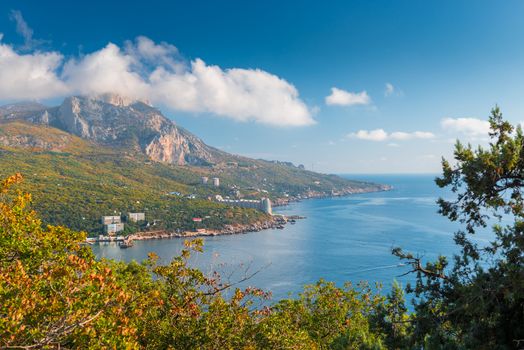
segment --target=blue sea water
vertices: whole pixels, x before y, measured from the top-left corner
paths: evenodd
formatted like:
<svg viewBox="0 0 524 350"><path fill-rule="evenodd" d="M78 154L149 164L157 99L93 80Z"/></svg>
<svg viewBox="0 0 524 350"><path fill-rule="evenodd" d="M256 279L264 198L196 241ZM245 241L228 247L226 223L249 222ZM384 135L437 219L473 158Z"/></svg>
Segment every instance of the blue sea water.
<svg viewBox="0 0 524 350"><path fill-rule="evenodd" d="M274 301L302 291L303 285L314 283L321 278L341 285L347 281L357 283L364 280L381 283L386 293L395 279L403 285L414 280L414 275L400 276L409 270L409 266L403 266L398 259L391 254L391 249L397 246L431 260L440 255L451 256L457 249L453 241L453 233L461 226L439 215L436 201L439 197L450 198L452 193L438 188L434 183L435 175L346 175L347 178L363 180L392 185L394 190L386 192L368 193L336 198L306 200L283 207L275 208L275 212L287 215L299 215L308 217L282 230L277 229L238 235L210 237L204 239L204 253L193 256L190 263L208 273L218 270L226 280L234 281L256 272L257 273L241 286L255 286L272 292ZM183 240L179 239L139 241L131 249L121 249L115 245L92 246L95 254L100 257L129 261L146 259L149 252L154 252L166 263L182 249ZM488 242L491 236L488 229L476 235L476 241Z"/></svg>

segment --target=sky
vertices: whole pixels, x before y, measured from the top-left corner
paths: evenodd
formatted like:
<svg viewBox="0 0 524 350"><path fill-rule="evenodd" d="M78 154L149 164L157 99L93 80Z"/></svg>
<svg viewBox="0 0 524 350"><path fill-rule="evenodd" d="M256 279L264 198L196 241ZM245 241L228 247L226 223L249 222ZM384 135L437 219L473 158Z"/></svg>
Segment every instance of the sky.
<svg viewBox="0 0 524 350"><path fill-rule="evenodd" d="M441 157L451 158L455 139L474 144L486 144L490 109L498 105L507 119L516 124L524 120L524 1L416 1L412 0L340 1L97 1L47 1L5 0L0 3L0 104L33 99L50 105L58 104L66 96L113 92L150 102L178 124L190 130L209 144L229 152L264 159L290 161L316 171L332 173L439 173Z"/></svg>

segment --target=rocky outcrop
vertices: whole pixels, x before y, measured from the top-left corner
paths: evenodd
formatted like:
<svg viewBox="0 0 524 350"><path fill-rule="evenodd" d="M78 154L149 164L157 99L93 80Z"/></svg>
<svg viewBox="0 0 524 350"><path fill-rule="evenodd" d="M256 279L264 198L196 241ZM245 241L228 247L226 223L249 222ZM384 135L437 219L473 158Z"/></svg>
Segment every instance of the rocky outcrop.
<svg viewBox="0 0 524 350"><path fill-rule="evenodd" d="M66 136L55 138L51 140L42 138L34 135L11 135L7 136L3 135L0 135L0 146L14 147L21 148L42 150L55 152L62 151L66 148L70 140L70 138Z"/></svg>
<svg viewBox="0 0 524 350"><path fill-rule="evenodd" d="M62 126L65 130L84 138L106 145L113 146L126 147L143 152L154 161L164 162L172 164L183 165L187 164L200 165L214 162L216 157L221 152L206 145L198 138L177 126L170 120L162 115L160 111L143 102L106 94L102 98L76 97L67 98L60 107L57 117L58 124Z"/></svg>
<svg viewBox="0 0 524 350"><path fill-rule="evenodd" d="M43 124L48 125L50 121L50 115L49 111L53 108L49 108L41 104L34 102L27 102L23 103L18 103L6 105L0 107L0 121L8 121L23 120L31 123L38 124Z"/></svg>
<svg viewBox="0 0 524 350"><path fill-rule="evenodd" d="M134 99L129 97L111 93L104 93L106 94L102 94L91 97L93 99L100 100L115 106L122 107L126 107L136 103L137 102L141 102L148 105L148 106L152 106L150 102L145 100L140 100Z"/></svg>
<svg viewBox="0 0 524 350"><path fill-rule="evenodd" d="M223 156L223 152L208 146L199 139L167 118L157 109L149 105L147 101L140 101L114 94L106 94L98 96L75 96L66 98L60 106L51 108L35 103L25 103L0 107L0 121L23 120L31 123L48 125L56 127L64 131L105 146L117 147L130 152L142 152L154 161L180 165L201 165L214 163Z"/></svg>
<svg viewBox="0 0 524 350"><path fill-rule="evenodd" d="M201 141L183 129L174 126L158 134L145 147L145 152L152 160L181 165L187 164L202 165L209 163L214 163L217 159L216 155L221 151L212 149Z"/></svg>

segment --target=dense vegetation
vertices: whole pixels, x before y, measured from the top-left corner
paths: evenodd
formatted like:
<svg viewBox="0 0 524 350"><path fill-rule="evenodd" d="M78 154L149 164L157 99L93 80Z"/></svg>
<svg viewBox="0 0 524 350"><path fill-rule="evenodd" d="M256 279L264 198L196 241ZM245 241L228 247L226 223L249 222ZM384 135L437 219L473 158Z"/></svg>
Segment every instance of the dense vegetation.
<svg viewBox="0 0 524 350"><path fill-rule="evenodd" d="M402 289L396 284L388 296L373 293L367 285L338 287L324 280L306 287L299 297L268 304L266 293L256 288L235 289L235 281L222 280L217 274L207 276L187 264L189 256L202 250L202 241L188 241L186 249L168 265L159 265L154 254L144 263L127 263L95 259L89 247L82 245L84 234L56 226L44 226L29 206L32 196L19 191L21 175L10 176L0 184L0 348L71 348L232 349L519 349L523 347L524 329L524 228L523 220L524 138L522 131L503 121L497 108L490 119L493 140L488 149L476 149L457 143L454 166L443 160L443 175L437 181L438 186L451 186L458 198L451 202L440 200L441 214L465 224L465 232L456 232L455 239L461 250L450 265L446 257L424 264L418 256L395 249L394 253L410 262L418 282L407 291L416 293L414 313L408 313ZM469 237L492 216L505 213L505 226L494 226L494 240L488 246L478 246ZM233 289L232 297L226 299L224 291Z"/></svg>
<svg viewBox="0 0 524 350"><path fill-rule="evenodd" d="M207 217L201 225L207 228L221 228L224 224L241 223L250 223L264 218L264 214L255 210L245 210L221 205L203 198L189 199L182 195L170 195L169 192L191 193L189 185L161 176L155 176L155 166L145 164L139 167L135 161L117 158L109 154L106 159L100 157L95 161L66 153L48 152L37 152L18 149L14 150L4 150L1 156L2 162L2 173L11 172L18 167L28 180L22 188L34 195L34 207L42 216L44 222L66 226L76 230L84 230L92 234L102 233L102 225L100 219L102 215L124 215L129 212L145 212L148 222L156 222L155 228L189 230L194 228L193 217Z"/></svg>
<svg viewBox="0 0 524 350"><path fill-rule="evenodd" d="M322 281L315 285L307 287L299 299L282 301L270 307L263 305L268 296L257 288L236 289L231 298L226 299L222 294L224 290L234 287L234 282L224 281L217 275L205 276L202 272L186 265L191 252L202 250L201 240L187 241L187 248L167 266L158 265L154 254L142 264L117 262L105 260L97 261L88 246L82 245L85 235L56 225L44 227L34 212L27 209L32 199L28 194L8 192L9 188L21 181L21 175L8 177L1 185L0 220L0 348L85 348L218 349L292 348L297 349L326 348L332 346L339 348L383 348L387 341L395 341L395 333L391 335L379 331L386 328L397 318L397 305L402 302L393 297L391 301L372 293L368 286L336 288L333 284Z"/></svg>
<svg viewBox="0 0 524 350"><path fill-rule="evenodd" d="M350 186L358 189L373 185L305 171L289 165L245 159L243 163L225 163L210 167L176 166L152 162L140 153L130 154L118 149L99 146L58 129L15 121L7 123L0 123L0 177L5 177L17 172L22 173L26 179L21 188L33 195L35 208L45 223L64 225L72 229L86 231L90 234L102 233L101 216L135 211L146 212L146 220L156 223L155 229L190 230L196 228L191 218L196 217L206 218L198 227L217 229L232 223L246 224L266 219L265 215L255 210L232 208L209 201L207 197L214 194L231 195L233 185L248 198L258 198L262 196L283 197L285 193L293 196L310 190L328 192ZM204 186L200 184L200 176L220 176L221 187ZM10 143L11 147L1 146L2 137ZM194 193L195 199L185 197Z"/></svg>
<svg viewBox="0 0 524 350"><path fill-rule="evenodd" d="M494 108L490 117L491 131L489 149L480 148L474 149L457 142L454 155L455 165L443 159L443 175L435 180L439 187L449 186L457 196L453 201L439 200L440 213L452 220L457 220L465 225L465 229L455 233L454 239L461 253L453 257L452 265L445 256L423 266L420 258L397 249L393 253L410 262L418 276L418 281L412 290L416 295L414 326L414 338L418 344L424 344L428 348L467 349L524 349L524 136L521 127L515 128L503 119L499 108ZM488 244L480 245L471 239L478 228L487 226L489 219L498 221L493 228L494 240Z"/></svg>

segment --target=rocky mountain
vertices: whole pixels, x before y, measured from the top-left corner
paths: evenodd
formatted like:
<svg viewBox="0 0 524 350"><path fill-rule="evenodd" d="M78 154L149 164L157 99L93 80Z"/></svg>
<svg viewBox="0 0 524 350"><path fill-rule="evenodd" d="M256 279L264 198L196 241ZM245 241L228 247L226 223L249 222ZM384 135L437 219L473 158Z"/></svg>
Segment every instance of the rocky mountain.
<svg viewBox="0 0 524 350"><path fill-rule="evenodd" d="M93 97L83 96L67 97L59 107L49 107L36 103L20 103L0 107L0 121L22 120L31 123L52 126L87 140L93 141L99 145L122 149L128 153L139 152L146 154L149 158L155 161L179 165L203 165L215 163L226 157L226 153L205 144L201 140L166 117L157 109L143 101L139 101L112 94L107 94ZM40 144L39 140L32 138L29 144ZM1 142L5 145L9 145L9 141L4 138ZM19 146L23 139L12 140Z"/></svg>
<svg viewBox="0 0 524 350"><path fill-rule="evenodd" d="M75 136L71 134L63 132L54 128L45 128L39 125L23 123L16 120L0 124L0 146L18 148L56 152L61 152L75 143L74 140Z"/></svg>
<svg viewBox="0 0 524 350"><path fill-rule="evenodd" d="M287 162L268 161L233 155L208 146L197 137L177 125L145 101L138 101L115 95L105 95L96 97L76 96L66 98L60 106L49 107L36 103L20 103L0 107L0 180L19 172L25 179L19 189L33 194L33 205L47 223L66 226L95 235L102 233L100 216L109 213L145 211L157 230L196 230L194 217L207 218L199 227L214 230L223 229L229 225L252 225L267 219L264 213L251 209L240 209L210 200L218 195L238 199L259 199L268 196L276 205L306 198L344 195L353 193L388 190L387 186L365 182L348 180L335 175L318 174ZM202 177L220 178L220 187L202 183ZM125 224L130 233L140 228Z"/></svg>
<svg viewBox="0 0 524 350"><path fill-rule="evenodd" d="M0 121L4 121L25 120L34 123L42 123L41 119L44 118L45 112L48 107L44 105L34 102L23 102L2 106L0 108Z"/></svg>

